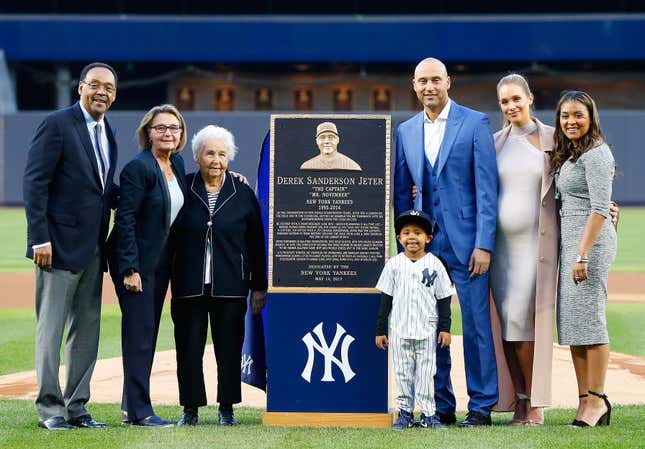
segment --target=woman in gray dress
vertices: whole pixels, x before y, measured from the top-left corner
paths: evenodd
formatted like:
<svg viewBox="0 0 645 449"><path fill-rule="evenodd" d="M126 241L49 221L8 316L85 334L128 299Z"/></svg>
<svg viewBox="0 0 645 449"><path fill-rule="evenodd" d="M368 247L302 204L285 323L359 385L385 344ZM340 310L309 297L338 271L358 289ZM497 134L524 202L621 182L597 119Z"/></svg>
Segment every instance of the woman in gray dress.
<svg viewBox="0 0 645 449"><path fill-rule="evenodd" d="M562 95L557 105L552 170L556 177L557 196L561 199L561 250L559 274L557 317L559 343L570 347L577 380L580 402L573 425L579 427L610 424L611 406L604 392L604 386L609 354L609 341L606 324L607 282L609 268L616 256L616 232L609 218L609 204L615 167L615 163L610 149L604 141L600 126L597 108L592 98L586 92L570 91Z"/></svg>

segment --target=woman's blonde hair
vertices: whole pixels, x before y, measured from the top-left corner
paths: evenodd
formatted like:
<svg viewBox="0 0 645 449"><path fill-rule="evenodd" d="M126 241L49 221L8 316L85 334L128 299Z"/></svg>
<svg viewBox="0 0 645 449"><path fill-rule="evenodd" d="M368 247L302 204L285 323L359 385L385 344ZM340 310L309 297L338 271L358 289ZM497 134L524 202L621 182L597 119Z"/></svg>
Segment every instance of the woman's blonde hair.
<svg viewBox="0 0 645 449"><path fill-rule="evenodd" d="M147 112L142 119L136 131L136 136L138 141L139 149L142 150L149 148L150 144L149 132L151 124L156 116L161 113L166 113L174 115L179 121L182 128L180 140L178 145L172 153L177 153L181 152L187 141L187 129L185 120L177 108L171 104L162 104L154 107Z"/></svg>
<svg viewBox="0 0 645 449"><path fill-rule="evenodd" d="M528 82L525 77L519 74L515 73L511 73L501 78L497 85L496 89L499 97L499 92L502 86L512 84L519 86L523 90L525 94L529 97L533 96L529 86ZM503 114L503 127L510 125L508 118Z"/></svg>

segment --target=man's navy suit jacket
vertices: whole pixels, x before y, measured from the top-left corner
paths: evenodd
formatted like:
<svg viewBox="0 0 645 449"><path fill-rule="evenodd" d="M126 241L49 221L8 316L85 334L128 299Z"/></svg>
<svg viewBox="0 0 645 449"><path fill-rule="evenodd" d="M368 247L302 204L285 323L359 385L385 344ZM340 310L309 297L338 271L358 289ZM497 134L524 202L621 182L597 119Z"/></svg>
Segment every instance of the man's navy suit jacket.
<svg viewBox="0 0 645 449"><path fill-rule="evenodd" d="M102 264L105 269L105 244L110 218L110 208L116 204L118 188L112 181L117 163L117 146L112 129L106 117L105 130L109 145L110 166L106 179L105 189L102 188L95 152L80 104L76 105L50 113L38 127L30 145L23 181L23 193L28 226L27 245L27 257L33 258L32 245L51 242L53 254L52 268L74 271L81 271L86 268L94 255L98 244L101 250Z"/></svg>

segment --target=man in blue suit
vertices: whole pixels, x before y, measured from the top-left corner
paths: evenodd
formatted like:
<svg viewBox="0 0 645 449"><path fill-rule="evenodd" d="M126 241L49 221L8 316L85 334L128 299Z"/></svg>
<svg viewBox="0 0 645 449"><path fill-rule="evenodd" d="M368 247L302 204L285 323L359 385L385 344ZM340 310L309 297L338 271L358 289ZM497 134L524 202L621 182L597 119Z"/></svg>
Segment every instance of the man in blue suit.
<svg viewBox="0 0 645 449"><path fill-rule="evenodd" d="M397 133L394 185L394 208L396 217L408 209L421 209L431 215L435 223L435 234L429 250L443 261L457 289L462 315L464 353L467 386L470 397L467 416L459 427L491 425L490 412L498 397L496 365L489 313L488 270L496 232L498 177L494 144L488 120L484 114L458 105L447 96L451 81L444 64L437 59L427 58L420 62L415 69L413 87L424 110L399 126ZM455 399L450 379L451 362L449 348L443 349L437 346L437 373L435 377L435 397L439 418L445 424L455 423Z"/></svg>
<svg viewBox="0 0 645 449"><path fill-rule="evenodd" d="M74 105L48 115L37 129L29 148L23 182L24 200L28 226L27 255L35 264L35 298L37 325L36 348L36 371L39 388L36 405L40 417L39 426L50 430L70 430L77 427L90 428L106 427L104 423L96 422L85 408L90 396L90 380L96 361L99 337L103 272L106 265L105 241L109 225L110 209L115 203L117 188L112 182L117 160L117 146L112 129L104 115L116 97L117 76L113 68L103 63L92 63L82 70L78 87L80 101ZM62 335L67 328L65 349L66 385L62 393L58 380Z"/></svg>

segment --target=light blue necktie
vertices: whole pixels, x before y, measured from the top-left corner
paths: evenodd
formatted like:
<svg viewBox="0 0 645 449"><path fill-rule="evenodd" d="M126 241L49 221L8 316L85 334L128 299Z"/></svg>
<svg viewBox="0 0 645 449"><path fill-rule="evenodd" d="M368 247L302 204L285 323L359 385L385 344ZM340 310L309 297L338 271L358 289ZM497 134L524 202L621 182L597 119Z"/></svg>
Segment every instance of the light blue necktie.
<svg viewBox="0 0 645 449"><path fill-rule="evenodd" d="M104 153L102 149L101 140L101 124L97 123L94 128L94 135L96 146L96 150L98 153L100 165L104 188L105 188L106 179L107 177L108 163L105 159Z"/></svg>

